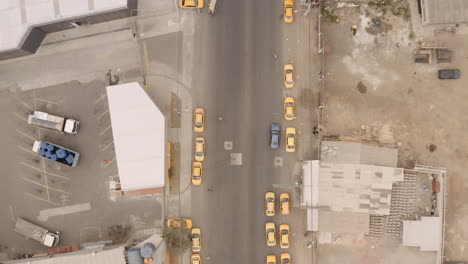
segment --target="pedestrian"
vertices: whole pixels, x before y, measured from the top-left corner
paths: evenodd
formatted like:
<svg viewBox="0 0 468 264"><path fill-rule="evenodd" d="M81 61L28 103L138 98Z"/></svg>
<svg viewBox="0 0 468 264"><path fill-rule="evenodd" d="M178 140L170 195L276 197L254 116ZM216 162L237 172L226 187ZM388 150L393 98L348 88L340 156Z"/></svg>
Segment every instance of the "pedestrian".
<svg viewBox="0 0 468 264"><path fill-rule="evenodd" d="M214 191L213 190L212 186L210 186L207 191L210 192Z"/></svg>
<svg viewBox="0 0 468 264"><path fill-rule="evenodd" d="M400 43L398 43L400 42L396 43L396 47L400 47Z"/></svg>
<svg viewBox="0 0 468 264"><path fill-rule="evenodd" d="M318 134L318 130L317 127L314 127L313 130L313 134L316 135Z"/></svg>
<svg viewBox="0 0 468 264"><path fill-rule="evenodd" d="M274 59L277 59L277 55L275 53L274 55L273 53Z"/></svg>

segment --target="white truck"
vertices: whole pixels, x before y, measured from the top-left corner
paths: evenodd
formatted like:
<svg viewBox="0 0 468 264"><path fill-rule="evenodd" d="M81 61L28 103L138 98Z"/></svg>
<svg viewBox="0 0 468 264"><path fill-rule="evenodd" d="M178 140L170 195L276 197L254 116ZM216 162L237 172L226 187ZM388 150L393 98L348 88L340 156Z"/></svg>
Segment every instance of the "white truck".
<svg viewBox="0 0 468 264"><path fill-rule="evenodd" d="M57 232L53 233L42 227L38 226L23 219L18 218L15 225L14 231L23 235L27 237L35 240L48 247L54 247L58 244L61 232Z"/></svg>
<svg viewBox="0 0 468 264"><path fill-rule="evenodd" d="M28 124L36 125L50 129L56 130L60 132L64 132L70 134L77 134L79 126L79 122L75 120L57 116L49 114L44 112L38 111L33 111L29 116L28 120Z"/></svg>
<svg viewBox="0 0 468 264"><path fill-rule="evenodd" d="M76 167L79 159L80 154L77 152L58 145L56 144L45 141L40 141L34 140L32 151L40 155L41 156L49 159L72 167Z"/></svg>

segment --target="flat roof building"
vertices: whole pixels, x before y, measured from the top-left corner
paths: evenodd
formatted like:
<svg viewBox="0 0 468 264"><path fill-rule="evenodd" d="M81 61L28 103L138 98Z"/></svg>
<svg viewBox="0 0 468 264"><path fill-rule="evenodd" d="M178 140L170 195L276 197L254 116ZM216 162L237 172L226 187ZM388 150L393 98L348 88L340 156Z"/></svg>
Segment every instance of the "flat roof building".
<svg viewBox="0 0 468 264"><path fill-rule="evenodd" d="M418 0L421 8L421 14L422 20L424 24L457 24L468 23L468 1L464 0Z"/></svg>
<svg viewBox="0 0 468 264"><path fill-rule="evenodd" d="M137 82L117 85L107 87L107 95L112 127L118 172L122 191L129 191L156 188L161 188L165 185L166 169L166 129L165 118L163 114L151 99L143 88Z"/></svg>
<svg viewBox="0 0 468 264"><path fill-rule="evenodd" d="M36 0L11 0L9 1L0 1L0 60L23 56L35 53L48 32L49 33L59 31L79 26L83 24L93 24L136 15L137 3L138 0Z"/></svg>

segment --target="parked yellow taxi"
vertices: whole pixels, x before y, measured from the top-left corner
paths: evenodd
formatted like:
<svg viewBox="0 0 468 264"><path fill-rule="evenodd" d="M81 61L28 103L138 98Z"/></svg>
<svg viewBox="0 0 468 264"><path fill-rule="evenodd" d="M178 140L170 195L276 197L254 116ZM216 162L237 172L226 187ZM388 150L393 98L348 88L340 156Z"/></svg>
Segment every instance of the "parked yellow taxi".
<svg viewBox="0 0 468 264"><path fill-rule="evenodd" d="M193 228L191 231L192 247L192 251L195 252L200 252L201 250L201 230L198 228Z"/></svg>
<svg viewBox="0 0 468 264"><path fill-rule="evenodd" d="M198 161L203 161L205 156L205 141L203 137L197 137L195 140L195 160Z"/></svg>
<svg viewBox="0 0 468 264"><path fill-rule="evenodd" d="M289 248L290 244L290 232L289 225L287 224L281 224L279 228L280 236L280 246L282 249L286 249Z"/></svg>
<svg viewBox="0 0 468 264"><path fill-rule="evenodd" d="M203 108L196 108L194 112L194 131L200 133L204 131L204 115L205 113Z"/></svg>
<svg viewBox="0 0 468 264"><path fill-rule="evenodd" d="M275 224L272 222L268 222L265 224L266 240L267 245L271 247L276 245L276 231Z"/></svg>
<svg viewBox="0 0 468 264"><path fill-rule="evenodd" d="M280 196L280 209L281 215L289 215L290 211L290 197L288 193L281 193Z"/></svg>
<svg viewBox="0 0 468 264"><path fill-rule="evenodd" d="M296 148L296 129L292 127L288 127L286 130L286 142L285 147L287 152L295 152Z"/></svg>
<svg viewBox="0 0 468 264"><path fill-rule="evenodd" d="M192 166L192 184L195 185L200 185L202 181L203 171L203 166L201 162L195 161Z"/></svg>
<svg viewBox="0 0 468 264"><path fill-rule="evenodd" d="M285 23L293 23L294 21L294 0L284 0L283 8L284 10L283 14L283 18Z"/></svg>
<svg viewBox="0 0 468 264"><path fill-rule="evenodd" d="M204 4L204 0L179 0L179 6L180 8L193 9L198 9L203 8Z"/></svg>
<svg viewBox="0 0 468 264"><path fill-rule="evenodd" d="M286 97L284 101L284 118L289 121L294 119L296 118L295 111L295 101L293 97Z"/></svg>
<svg viewBox="0 0 468 264"><path fill-rule="evenodd" d="M267 192L265 195L265 210L266 216L274 216L275 214L275 194L272 192Z"/></svg>

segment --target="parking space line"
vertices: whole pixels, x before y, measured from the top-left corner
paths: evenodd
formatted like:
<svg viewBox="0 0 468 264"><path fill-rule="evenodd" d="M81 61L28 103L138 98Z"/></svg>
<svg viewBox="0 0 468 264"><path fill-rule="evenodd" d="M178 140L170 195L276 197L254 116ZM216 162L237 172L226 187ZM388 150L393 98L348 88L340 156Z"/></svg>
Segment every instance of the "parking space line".
<svg viewBox="0 0 468 264"><path fill-rule="evenodd" d="M111 128L111 125L110 125L102 131L99 135L100 136L104 134L105 132Z"/></svg>
<svg viewBox="0 0 468 264"><path fill-rule="evenodd" d="M22 100L16 96L14 96L16 100L18 100L20 102L32 111L34 111L34 109L29 105Z"/></svg>
<svg viewBox="0 0 468 264"><path fill-rule="evenodd" d="M29 150L21 146L17 146L19 149L29 152L35 155L37 155L37 153L36 153L31 150Z"/></svg>
<svg viewBox="0 0 468 264"><path fill-rule="evenodd" d="M16 129L16 131L24 136L29 138L33 140L34 141L36 141L36 139L31 136L27 135L27 134Z"/></svg>
<svg viewBox="0 0 468 264"><path fill-rule="evenodd" d="M52 104L58 105L58 103L54 102L39 98L35 97L37 98L34 98L34 100L42 101L47 103Z"/></svg>
<svg viewBox="0 0 468 264"><path fill-rule="evenodd" d="M55 205L59 205L60 204L47 200L42 198L25 192L26 195L30 195L29 196L42 201Z"/></svg>
<svg viewBox="0 0 468 264"><path fill-rule="evenodd" d="M23 120L27 122L27 119L15 112L14 111L14 115Z"/></svg>
<svg viewBox="0 0 468 264"><path fill-rule="evenodd" d="M146 42L147 41L143 40L143 50L145 62L146 73L149 74L149 67L148 54Z"/></svg>
<svg viewBox="0 0 468 264"><path fill-rule="evenodd" d="M67 192L59 189L44 185L38 182L31 180L27 178L23 178L24 180L29 182L43 187L49 189L59 192L67 194L72 194L69 192Z"/></svg>
<svg viewBox="0 0 468 264"><path fill-rule="evenodd" d="M47 195L49 201L50 199L50 195L48 187L48 181L46 172L44 163L44 159L41 159L41 162L44 174L45 186L43 187L46 187Z"/></svg>
<svg viewBox="0 0 468 264"><path fill-rule="evenodd" d="M107 110L101 114L97 117L97 121L98 120L103 117L106 113L109 113L109 110Z"/></svg>
<svg viewBox="0 0 468 264"><path fill-rule="evenodd" d="M12 206L10 205L9 204L10 216L13 222L14 220L15 222L14 214L13 216Z"/></svg>
<svg viewBox="0 0 468 264"><path fill-rule="evenodd" d="M108 167L111 163L114 163L112 162L116 159L114 158L111 159L111 160L107 162L104 166L104 168Z"/></svg>
<svg viewBox="0 0 468 264"><path fill-rule="evenodd" d="M102 151L104 151L115 142L113 141L110 142L110 143L103 148L102 147Z"/></svg>
<svg viewBox="0 0 468 264"><path fill-rule="evenodd" d="M44 171L40 169L28 164L23 162L19 162L19 164L23 165L30 168L47 174L53 176L67 180L70 180L70 178L56 174L50 172ZM43 157L40 158L44 159Z"/></svg>
<svg viewBox="0 0 468 264"><path fill-rule="evenodd" d="M40 130L44 130L48 132L52 132L58 134L64 134L60 132L55 130L44 128L38 126L34 126L38 129L39 129L38 133Z"/></svg>
<svg viewBox="0 0 468 264"><path fill-rule="evenodd" d="M96 104L106 97L107 94L103 94L96 102Z"/></svg>

